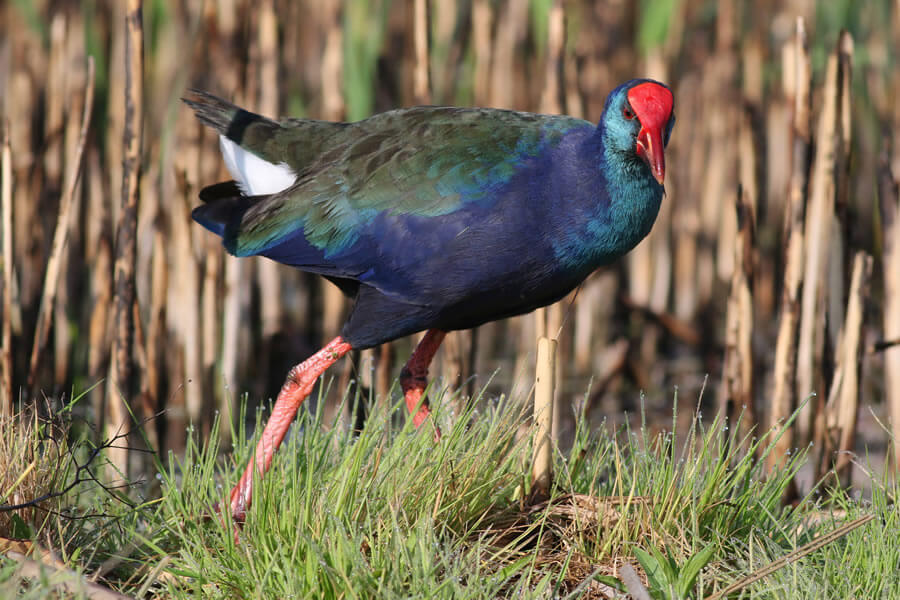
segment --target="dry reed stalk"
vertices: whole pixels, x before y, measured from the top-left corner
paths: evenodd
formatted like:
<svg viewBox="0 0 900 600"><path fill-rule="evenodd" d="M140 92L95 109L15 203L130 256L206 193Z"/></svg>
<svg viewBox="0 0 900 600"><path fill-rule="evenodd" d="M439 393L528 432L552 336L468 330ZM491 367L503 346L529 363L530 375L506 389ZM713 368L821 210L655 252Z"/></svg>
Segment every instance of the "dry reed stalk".
<svg viewBox="0 0 900 600"><path fill-rule="evenodd" d="M839 62L838 77L835 152L834 177L834 210L831 222L831 242L827 249L828 253L824 286L827 315L826 322L829 339L829 348L834 349L838 347L839 332L845 320L845 310L846 286L849 279L849 269L847 263L849 256L850 219L848 209L848 192L851 121L850 117L851 101L850 91L853 44L852 38L846 32L842 32L837 43L837 57Z"/></svg>
<svg viewBox="0 0 900 600"><path fill-rule="evenodd" d="M455 95L461 59L465 51L463 44L465 36L456 34L464 18L456 3L448 2L432 3L431 9L434 15L432 22L433 44L435 51L431 53L429 61L430 66L432 95L437 104L452 104L456 99Z"/></svg>
<svg viewBox="0 0 900 600"><path fill-rule="evenodd" d="M544 68L544 82L540 98L539 111L548 114L559 114L563 112L560 102L561 91L560 78L562 67L563 46L565 41L564 33L564 13L561 0L553 0L549 12L548 35ZM561 304L564 300L547 307L541 307L534 311L535 327L537 338L548 337L555 339L559 336L559 325L562 321L562 311ZM566 360L562 359L558 364Z"/></svg>
<svg viewBox="0 0 900 600"><path fill-rule="evenodd" d="M34 140L42 137L41 132L34 129L39 123L33 123L34 107L39 106L44 74L48 72L46 51L40 35L24 21L19 10L6 10L10 19L8 31L16 33L7 38L10 45L10 76L1 101L5 106L5 114L15 126L10 133L10 145L17 150L12 157L17 196L25 198L40 198L40 169L35 167L39 160L32 146ZM30 313L37 304L43 282L42 276L45 266L44 243L36 243L44 237L49 238L41 217L41 202L20 202L13 214L14 254L17 258L12 319L13 336L22 336L25 329L30 329L32 322L24 328L23 319L31 319Z"/></svg>
<svg viewBox="0 0 900 600"><path fill-rule="evenodd" d="M679 186L680 208L672 214L672 225L674 242L673 277L674 313L679 319L688 320L693 319L698 309L698 257L701 251L698 244L701 228L699 194L688 188L703 180L707 149L704 143L705 127L681 128L671 143L687 150L679 153L680 170L687 175L683 180L689 184ZM678 118L688 123L699 122L702 106L700 80L695 74L688 74L677 88L675 96L679 99Z"/></svg>
<svg viewBox="0 0 900 600"><path fill-rule="evenodd" d="M754 323L752 285L755 268L755 222L753 209L741 185L738 185L736 208L738 232L734 246L735 267L732 274L731 288L727 303L725 339L724 384L723 388L728 405L723 407L722 414L728 414L729 406L733 422L740 416L742 433L749 432L757 423L754 407L754 393L752 339Z"/></svg>
<svg viewBox="0 0 900 600"><path fill-rule="evenodd" d="M704 213L711 228L707 230L716 241L715 270L719 280L726 282L732 278L733 270L740 267L734 264L734 241L737 234L735 211L728 209L721 199L730 196L734 172L737 162L735 141L738 137L738 104L733 92L737 78L737 68L740 62L736 54L738 27L738 13L736 0L723 0L717 4L715 31L715 53L711 66L712 73L710 91L712 95L707 97L711 104L712 113L719 119L716 132L710 139L710 171L718 171L710 176L714 186L711 190L712 194L705 197ZM721 155L721 159L717 160L717 155Z"/></svg>
<svg viewBox="0 0 900 600"><path fill-rule="evenodd" d="M45 121L44 137L46 144L43 159L45 186L54 195L60 188L64 160L63 135L65 123L65 115L66 85L68 66L66 59L66 33L67 25L65 11L58 11L53 15L50 25L50 43L48 73L46 84L46 104L44 109Z"/></svg>
<svg viewBox="0 0 900 600"><path fill-rule="evenodd" d="M492 56L491 33L493 14L490 0L473 0L471 17L473 42L472 46L474 50L475 60L473 83L474 101L475 105L483 106L488 104L490 100L491 70Z"/></svg>
<svg viewBox="0 0 900 600"><path fill-rule="evenodd" d="M98 381L105 376L105 372L109 365L111 322L109 317L112 300L112 235L110 211L110 203L106 189L105 172L101 169L99 154L96 148L92 148L87 165L88 202L86 222L92 225L86 231L88 247L92 247L92 256L88 258L91 281L91 310L88 327L88 375L92 381ZM104 423L105 410L104 405L104 386L96 386L91 393L93 410L97 420L96 426L102 430Z"/></svg>
<svg viewBox="0 0 900 600"><path fill-rule="evenodd" d="M428 15L428 6L426 0L413 0L413 43L414 47L413 76L413 103L419 105L431 104L431 99L429 69L428 26L429 22Z"/></svg>
<svg viewBox="0 0 900 600"><path fill-rule="evenodd" d="M811 393L817 393L816 403L808 402L802 407L797 419L797 445L803 445L810 440L813 429L813 414L822 414L822 410L814 410L815 406L821 407L824 400L823 372L825 323L825 283L828 266L828 255L833 232L835 192L835 168L839 143L838 120L840 112L840 62L837 48L828 58L823 95L823 104L816 136L817 144L811 180L804 236L806 246L799 335L797 345L796 394L802 398Z"/></svg>
<svg viewBox="0 0 900 600"><path fill-rule="evenodd" d="M221 332L220 361L222 389L214 382L214 395L218 400L220 415L219 439L224 444L230 443L234 413L232 402L235 398L230 386L238 386L238 360L243 357L241 349L249 346L249 311L251 284L247 280L252 278L255 262L241 259L222 253L222 249L213 238L207 256L216 251L224 263L224 287L221 291L222 301L220 326ZM238 55L237 26L238 17L234 3L207 3L207 20L215 21L218 37L206 41L210 67L216 74L217 84L224 93L240 95L239 70L234 67L239 61ZM208 153L221 172L225 166L217 155L216 144L202 144L207 132L202 129L194 129L196 134L191 143L191 149L199 157ZM271 329L272 310L267 300L261 307L264 332ZM188 246L192 224L179 220L177 228ZM259 274L259 280L264 286L271 285L270 272L262 270ZM198 401L190 391L190 406ZM261 35L262 19L261 20L257 33ZM276 298L272 303L280 307ZM191 340L190 347L194 347L195 340ZM254 70L252 64L247 71ZM184 266L189 270L195 267ZM266 262L259 259L258 264Z"/></svg>
<svg viewBox="0 0 900 600"><path fill-rule="evenodd" d="M461 396L470 395L474 391L471 378L474 374L472 361L477 353L477 329L472 329L448 332L440 350L442 354L441 370L445 383L454 388L465 386L466 390L458 397L461 402L465 399ZM454 409L458 415L462 407L460 404L454 404Z"/></svg>
<svg viewBox="0 0 900 600"><path fill-rule="evenodd" d="M697 287L696 295L698 306L705 306L712 302L713 293L716 277L726 280L730 278L733 265L733 241L736 234L733 211L723 209L722 198L729 196L727 183L732 177L731 173L734 157L734 145L725 142L734 138L730 112L724 104L716 99L721 97L729 87L727 58L711 61L708 74L704 74L701 85L702 92L701 109L706 127L706 138L702 146L706 152L701 173L700 208L699 212L700 220L699 237L716 241L716 248L707 243L698 249L694 280Z"/></svg>
<svg viewBox="0 0 900 600"><path fill-rule="evenodd" d="M754 105L747 103L742 112L738 132L738 148L739 178L743 192L744 202L750 211L755 224L757 222L759 211L760 188L758 162L759 151L754 138Z"/></svg>
<svg viewBox="0 0 900 600"><path fill-rule="evenodd" d="M534 406L535 438L532 459L532 487L534 496L545 499L549 494L552 478L552 456L553 452L552 429L552 419L554 411L554 397L556 389L556 361L557 341L542 337L538 339L535 383Z"/></svg>
<svg viewBox="0 0 900 600"><path fill-rule="evenodd" d="M594 319L596 292L599 288L596 284L597 277L590 277L582 284L579 296L574 308L573 339L573 360L575 373L579 376L584 376L590 371L594 336Z"/></svg>
<svg viewBox="0 0 900 600"><path fill-rule="evenodd" d="M578 375L584 376L597 369L604 369L604 365L597 362L595 358L599 353L595 352L594 343L601 351L609 337L609 324L616 307L616 296L619 285L617 273L612 269L600 271L588 278L579 291L573 317L573 349L575 370Z"/></svg>
<svg viewBox="0 0 900 600"><path fill-rule="evenodd" d="M560 100L561 94L561 87L560 77L563 65L563 54L565 38L563 0L552 0L549 14L548 35L544 68L544 82L540 98L540 113L557 114L562 113Z"/></svg>
<svg viewBox="0 0 900 600"><path fill-rule="evenodd" d="M2 234L2 266L3 270L2 329L0 336L0 418L12 417L14 403L12 353L12 298L14 257L13 256L12 197L13 179L9 121L4 118L0 149L0 220L0 234Z"/></svg>
<svg viewBox="0 0 900 600"><path fill-rule="evenodd" d="M322 7L325 27L327 27L326 46L322 61L321 76L322 110L321 118L328 120L340 120L344 117L345 107L341 85L343 69L343 27L339 2L333 0ZM323 342L331 339L339 332L345 309L345 298L338 288L326 280L320 277L323 307L323 329L322 334Z"/></svg>
<svg viewBox="0 0 900 600"><path fill-rule="evenodd" d="M172 215L172 241L175 254L179 257L176 266L176 277L180 284L170 288L176 297L174 304L182 308L177 316L181 329L184 352L184 414L172 413L176 420L184 418L195 424L200 422L203 403L203 390L199 382L202 374L202 350L201 319L199 301L201 292L200 271L193 245L192 223L190 213L190 205L195 197L194 186L185 183L179 194L181 200ZM176 316L174 311L168 311L169 316ZM181 435L181 431L175 430L176 435ZM195 149L199 153L199 142Z"/></svg>
<svg viewBox="0 0 900 600"><path fill-rule="evenodd" d="M35 383L39 358L47 339L55 297L57 293L61 262L61 256L65 249L70 229L70 215L75 199L75 189L81 173L81 164L92 110L94 85L94 66L93 57L89 57L87 67L88 74L86 82L84 108L78 142L73 156L67 161L66 182L60 205L52 247L45 275L44 291L41 300L29 366L28 387L31 388Z"/></svg>
<svg viewBox="0 0 900 600"><path fill-rule="evenodd" d="M382 344L378 350L378 358L376 362L377 367L375 393L378 398L388 399L391 385L394 361L394 354L392 344Z"/></svg>
<svg viewBox="0 0 900 600"><path fill-rule="evenodd" d="M53 328L54 383L62 387L68 381L70 364L72 335L69 325L70 311L76 304L70 296L73 281L78 279L77 274L82 263L79 256L71 256L70 248L82 248L84 244L79 219L69 219L68 241L60 256L60 270L61 278L54 301L53 320L58 326ZM84 111L82 92L87 86L85 65L87 59L84 46L85 34L83 14L74 10L67 26L66 51L67 74L65 83L66 113L63 138L64 157L68 158L75 156L81 139L79 119L73 118ZM76 215L82 214L82 177L74 187L72 212Z"/></svg>
<svg viewBox="0 0 900 600"><path fill-rule="evenodd" d="M166 259L166 237L161 228L157 227L154 232L152 252L151 273L150 309L147 344L147 368L147 392L150 399L157 406L162 405L164 359L166 354L167 338L167 332L165 327L166 315L166 300L168 284L168 267ZM155 447L158 452L162 450L157 439ZM229 429L224 423L223 428ZM161 221L159 215L157 220Z"/></svg>
<svg viewBox="0 0 900 600"><path fill-rule="evenodd" d="M892 173L890 155L886 152L881 161L878 180L879 206L883 236L882 261L882 269L884 284L883 330L882 335L885 340L894 340L900 338L900 197L897 180ZM885 396L893 434L894 469L900 469L900 346L895 345L884 350Z"/></svg>
<svg viewBox="0 0 900 600"><path fill-rule="evenodd" d="M320 5L322 26L325 31L325 49L323 53L320 74L321 108L320 118L327 120L338 121L344 119L346 108L342 86L344 65L343 44L344 40L341 4L338 0L330 0ZM321 340L323 344L339 333L346 312L347 302L342 292L334 285L323 278L317 278L320 287L322 306L322 323ZM326 422L333 422L332 414L337 410L343 392L347 387L352 374L353 360L346 360L337 385L332 388L334 392L327 401ZM351 408L348 402L344 406L344 420L349 420Z"/></svg>
<svg viewBox="0 0 900 600"><path fill-rule="evenodd" d="M259 79L258 108L262 114L277 117L280 113L279 100L278 61L279 57L278 46L278 27L275 10L274 0L263 0L259 5L257 36L258 51L257 55ZM262 325L263 344L267 344L282 328L284 315L283 294L281 279L282 267L273 261L267 260L259 260L256 265L260 297L264 299L260 306Z"/></svg>
<svg viewBox="0 0 900 600"><path fill-rule="evenodd" d="M635 250L646 255L637 261L644 269L642 276L646 278L644 285L647 293L645 307L658 314L664 313L668 306L672 275L672 244L671 239L673 203L671 191L673 178L670 173L666 194L655 223L649 235ZM646 365L655 362L660 338L663 332L654 324L642 330L641 357ZM668 81L668 71L661 47L657 47L647 54L645 69L648 77L662 81Z"/></svg>
<svg viewBox="0 0 900 600"><path fill-rule="evenodd" d="M68 278L64 275L69 272L71 267L70 254L67 243L66 249L59 256L59 270L62 275L57 290L51 310L52 315L49 320L57 325L52 328L52 338L47 345L52 349L49 353L52 360L52 381L54 387L65 385L69 368L71 337L69 317L67 309L71 304L69 293ZM70 223L70 237L73 228ZM76 240L72 240L72 245L76 245ZM76 205L75 212L79 210ZM76 198L80 195L76 192Z"/></svg>
<svg viewBox="0 0 900 600"><path fill-rule="evenodd" d="M566 108L566 114L576 118L585 118L585 110L584 103L578 88L578 74L576 56L575 52L565 52L563 58L564 96L564 104Z"/></svg>
<svg viewBox="0 0 900 600"><path fill-rule="evenodd" d="M528 2L513 1L501 4L493 42L491 72L489 80L491 106L501 108L523 108L525 94L518 94L516 60L519 45L526 33Z"/></svg>
<svg viewBox="0 0 900 600"><path fill-rule="evenodd" d="M125 122L122 142L124 150L121 208L117 225L114 270L114 293L115 327L107 399L109 420L106 431L108 438L124 428L129 417L123 403L117 400L121 394L127 399L130 391L132 347L134 333L133 306L135 299L135 276L137 218L140 188L143 108L143 45L142 0L128 0L125 17ZM110 463L122 473L127 473L128 448L110 448Z"/></svg>
<svg viewBox="0 0 900 600"><path fill-rule="evenodd" d="M231 429L228 425L234 423L234 412L231 405L235 398L234 391L228 393L232 385L236 387L238 382L237 369L240 348L244 346L241 342L241 327L246 324L240 316L244 313L248 298L246 293L247 289L244 279L244 270L242 261L234 257L225 256L225 266L223 304L222 340L220 357L223 388L219 406L221 424L219 430L220 440L225 443L230 442Z"/></svg>
<svg viewBox="0 0 900 600"><path fill-rule="evenodd" d="M774 388L770 403L767 428L772 429L786 421L796 406L794 383L796 356L796 337L800 314L800 293L802 282L804 258L804 222L806 198L804 192L806 188L810 143L810 63L803 20L798 18L795 37L791 46L791 57L785 62L793 67L786 72L784 86L792 106L792 146L791 167L787 200L784 212L784 281L781 299L780 317L775 349L773 382ZM766 460L770 472L788 453L793 443L793 428L783 433Z"/></svg>
<svg viewBox="0 0 900 600"><path fill-rule="evenodd" d="M108 176L108 190L120 190L123 180L123 166L125 149L123 145L126 116L125 102L116 100L126 97L126 28L120 25L125 21L127 4L123 1L113 2L109 9L110 17L109 34L110 38L109 54L107 62L108 76L107 97L113 100L107 103L104 147L106 147L104 167L105 172ZM119 220L120 202L113 201L111 205L111 222L115 225Z"/></svg>
<svg viewBox="0 0 900 600"><path fill-rule="evenodd" d="M136 407L133 409L137 419L149 425L142 429L146 439L147 445L151 451L158 452L160 448L156 427L153 421L157 414L155 398L151 397L149 391L148 364L148 344L137 298L135 298L132 308L132 317L134 324L134 356L133 361L141 375L138 387ZM136 458L140 466L140 455L132 454L130 458L134 464Z"/></svg>
<svg viewBox="0 0 900 600"><path fill-rule="evenodd" d="M195 382L204 400L199 415L200 421L196 422L205 438L211 429L213 417L214 387L213 383L216 360L219 353L220 323L218 302L223 258L221 244L212 236L205 236L205 258L202 278L200 303L201 333L201 365L200 380Z"/></svg>
<svg viewBox="0 0 900 600"><path fill-rule="evenodd" d="M859 399L861 342L865 301L872 269L872 257L862 251L857 251L853 258L852 272L845 318L840 331L836 348L836 365L826 406L823 460L819 467L819 474L824 474L832 467L843 485L849 485L852 453L855 439Z"/></svg>

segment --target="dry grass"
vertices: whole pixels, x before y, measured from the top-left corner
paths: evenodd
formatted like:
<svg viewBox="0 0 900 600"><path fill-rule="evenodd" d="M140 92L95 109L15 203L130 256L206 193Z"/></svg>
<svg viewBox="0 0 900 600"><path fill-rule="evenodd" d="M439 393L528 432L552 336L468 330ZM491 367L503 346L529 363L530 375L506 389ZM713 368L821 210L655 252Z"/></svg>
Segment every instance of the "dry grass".
<svg viewBox="0 0 900 600"><path fill-rule="evenodd" d="M67 432L46 422L41 422L36 413L0 415L0 474L0 504L6 505L0 513L0 538L30 538L41 533L48 514L59 511L61 499L52 494L63 486L61 478L68 465L69 455L66 437ZM9 505L22 505L20 509L14 511L9 509Z"/></svg>

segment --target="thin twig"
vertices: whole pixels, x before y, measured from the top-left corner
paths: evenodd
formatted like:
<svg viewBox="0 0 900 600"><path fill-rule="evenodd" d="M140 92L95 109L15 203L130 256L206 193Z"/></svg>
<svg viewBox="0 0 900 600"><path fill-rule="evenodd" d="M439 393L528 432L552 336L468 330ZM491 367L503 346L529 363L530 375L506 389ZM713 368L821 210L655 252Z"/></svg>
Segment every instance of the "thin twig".
<svg viewBox="0 0 900 600"><path fill-rule="evenodd" d="M75 190L80 176L82 161L92 110L94 87L94 74L95 70L93 56L88 56L88 69L81 129L75 154L72 161L67 165L66 184L62 198L50 255L45 276L43 291L31 354L28 381L29 388L34 385L40 352L46 343L59 279L62 254L68 242L70 214L74 201Z"/></svg>
<svg viewBox="0 0 900 600"><path fill-rule="evenodd" d="M13 266L12 185L12 166L10 142L10 125L8 119L3 122L2 145L2 157L0 157L0 183L3 187L0 191L0 205L2 209L2 259L3 271L2 338L0 338L0 391L0 417L12 416L14 397L12 383L12 351L11 347Z"/></svg>
<svg viewBox="0 0 900 600"><path fill-rule="evenodd" d="M873 354L877 353L882 352L892 347L900 345L900 338L894 338L896 339L879 340L870 345L866 350L866 354Z"/></svg>
<svg viewBox="0 0 900 600"><path fill-rule="evenodd" d="M128 0L125 18L125 67L126 81L124 102L126 119L123 135L124 157L123 161L122 202L116 233L115 265L114 270L115 326L108 393L109 418L106 428L118 428L125 422L126 416L117 394L129 394L134 326L132 307L135 297L135 273L137 220L141 166L143 103L143 45L142 0ZM109 460L122 473L127 472L128 452L112 452Z"/></svg>
<svg viewBox="0 0 900 600"><path fill-rule="evenodd" d="M859 518L836 529L830 533L817 538L785 556L772 562L768 565L737 581L726 588L706 598L706 600L719 600L739 591L807 555L848 534L859 527L876 518L873 513Z"/></svg>

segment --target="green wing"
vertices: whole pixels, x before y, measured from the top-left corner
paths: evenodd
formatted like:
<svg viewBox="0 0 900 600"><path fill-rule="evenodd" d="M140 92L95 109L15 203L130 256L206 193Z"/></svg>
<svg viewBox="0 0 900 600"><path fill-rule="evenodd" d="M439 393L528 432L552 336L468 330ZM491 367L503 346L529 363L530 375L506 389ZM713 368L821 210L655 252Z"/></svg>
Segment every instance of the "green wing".
<svg viewBox="0 0 900 600"><path fill-rule="evenodd" d="M390 111L351 124L302 119L271 120L241 110L212 96L218 104L211 108L209 96L201 94L201 102L189 101L200 118L243 147L269 162L288 164L297 176L296 183L282 192L258 199L228 231L225 242L230 251L240 256L260 253L301 228L308 243L331 255L344 249L357 238L360 228L381 212L431 217L449 214L467 204L489 197L492 191L505 184L525 161L558 142L566 131L595 126L580 119L493 109L442 107L420 107Z"/></svg>

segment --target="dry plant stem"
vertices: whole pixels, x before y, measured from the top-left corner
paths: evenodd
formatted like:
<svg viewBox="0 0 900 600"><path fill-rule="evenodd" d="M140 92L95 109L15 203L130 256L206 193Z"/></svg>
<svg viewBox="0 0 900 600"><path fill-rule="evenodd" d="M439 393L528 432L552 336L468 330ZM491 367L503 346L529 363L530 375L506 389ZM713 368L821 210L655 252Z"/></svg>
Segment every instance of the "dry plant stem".
<svg viewBox="0 0 900 600"><path fill-rule="evenodd" d="M562 70L562 60L565 38L564 9L561 0L553 0L550 6L546 55L544 66L544 84L539 106L541 112L549 114L559 114L563 112L560 101L562 84L560 77ZM534 311L536 335L540 347L541 339L546 337L555 340L560 337L563 318L563 306L572 304L568 296L553 304ZM552 422L551 429L546 433L557 440L562 425L561 402L550 400L548 406ZM553 363L555 368L553 389L556 394L555 380L562 378L560 363L568 363L565 356L558 361L555 359L556 347L554 347L554 358ZM563 354L567 348L564 344L559 350ZM549 470L546 479L549 484ZM541 368L538 363L536 370Z"/></svg>
<svg viewBox="0 0 900 600"><path fill-rule="evenodd" d="M834 179L834 215L831 222L832 242L828 249L826 280L827 322L830 348L837 348L839 330L845 321L846 291L850 271L848 264L852 253L849 249L850 242L849 238L851 226L848 210L848 182L849 178L851 131L850 115L851 105L850 87L852 75L853 42L851 36L846 32L841 32L836 51L839 65L838 72L837 104Z"/></svg>
<svg viewBox="0 0 900 600"><path fill-rule="evenodd" d="M837 146L836 123L838 108L838 58L833 52L828 58L822 111L817 132L817 148L810 187L810 196L805 228L805 242L806 246L797 359L796 394L801 399L812 393L822 394L821 384L824 341L824 279L827 266L828 247L831 241L831 226L834 210L834 169ZM818 401L805 404L797 418L797 444L802 445L809 441L812 431L813 407L822 403Z"/></svg>
<svg viewBox="0 0 900 600"><path fill-rule="evenodd" d="M85 92L84 109L77 147L71 161L67 161L66 181L54 235L52 248L45 275L43 293L41 300L30 361L28 383L29 388L34 385L40 354L46 343L60 275L61 258L68 240L70 215L74 200L76 186L80 175L82 159L92 110L94 86L94 64L93 57L89 57L87 67L88 73Z"/></svg>
<svg viewBox="0 0 900 600"><path fill-rule="evenodd" d="M48 188L55 191L59 189L64 157L63 139L66 91L66 72L68 67L66 57L67 19L64 11L59 11L51 17L49 31L49 63L47 67L48 77L44 115L45 122L44 135L48 143L43 156L44 174Z"/></svg>
<svg viewBox="0 0 900 600"><path fill-rule="evenodd" d="M519 49L527 31L527 16L528 4L524 2L510 2L500 4L493 42L493 47L490 83L491 105L501 108L514 108L518 104L515 73L517 61L521 55Z"/></svg>
<svg viewBox="0 0 900 600"><path fill-rule="evenodd" d="M277 19L273 0L265 0L259 4L257 43L258 41L259 81L258 89L259 111L263 114L277 116L279 112L278 94L279 88L278 75L278 38ZM260 304L263 344L271 344L272 339L283 327L283 307L281 287L281 271L283 267L272 261L259 259L256 264L260 296L266 300ZM221 247L215 250L221 254Z"/></svg>
<svg viewBox="0 0 900 600"><path fill-rule="evenodd" d="M143 100L143 51L142 0L128 0L125 16L125 59L126 63L125 110L123 177L121 191L122 203L117 226L115 251L114 286L115 329L111 362L108 401L109 420L106 431L116 431L126 422L127 414L122 403L117 400L119 394L128 395L131 370L131 349L134 332L132 306L135 300L135 285L136 237L142 140ZM128 453L126 449L111 449L110 460L123 474L127 472Z"/></svg>
<svg viewBox="0 0 900 600"><path fill-rule="evenodd" d="M205 238L206 252L201 284L200 312L201 320L201 370L196 385L203 400L199 410L199 420L194 423L200 427L203 437L207 436L212 426L212 412L214 388L214 375L221 337L218 304L222 265L224 257L220 245L210 235ZM133 349L137 352L139 345L136 341ZM135 330L140 325L135 321Z"/></svg>
<svg viewBox="0 0 900 600"><path fill-rule="evenodd" d="M278 265L263 266L268 262L263 259L244 260L225 254L224 259L224 290L222 294L221 319L221 336L219 362L221 366L221 390L216 384L216 393L219 397L220 418L219 437L223 444L229 444L234 422L233 404L236 400L239 365L246 342L252 335L248 322L251 287L246 280L251 278L257 266L261 267L256 281L260 286L261 297L268 299L260 305L263 336L271 329L272 316L281 306L279 297L270 298L270 274ZM229 67L240 60L234 55L238 52L236 6L220 4L215 6L220 23L220 35L225 44L210 44L210 66L217 76L223 89L240 95L239 74ZM222 171L224 166L215 148L203 143L205 132L199 129L193 150L199 154L203 152L216 155L214 159ZM260 6L258 35L262 36L269 26L265 6ZM190 218L186 213L185 220L179 220L179 230L183 231L194 228ZM269 99L260 97L260 110L275 117L275 110L268 112L270 107L262 108ZM249 76L253 65L248 65L246 87L250 87L253 82ZM261 79L268 75L265 67L259 70ZM196 199L191 194L188 204L193 205ZM271 94L277 98L277 84ZM185 239L190 239L190 232L184 232ZM246 97L251 98L249 91L244 89ZM266 53L261 47L258 55ZM207 11L214 5L206 4ZM260 90L260 96L266 93ZM259 354L265 356L265 350Z"/></svg>
<svg viewBox="0 0 900 600"><path fill-rule="evenodd" d="M874 519L875 515L869 514L836 529L832 532L817 538L794 551L730 585L726 588L706 598L705 600L721 600L739 591L807 555L837 540Z"/></svg>
<svg viewBox="0 0 900 600"><path fill-rule="evenodd" d="M541 336L538 341L535 386L534 409L533 418L536 424L532 463L532 485L536 496L544 498L549 495L552 479L552 455L553 443L551 432L553 413L554 396L556 385L556 363L557 341Z"/></svg>
<svg viewBox="0 0 900 600"><path fill-rule="evenodd" d="M564 12L561 0L553 0L550 8L548 29L547 54L545 64L544 85L540 102L540 111L549 114L557 114L561 112L560 99L560 77L564 38Z"/></svg>
<svg viewBox="0 0 900 600"><path fill-rule="evenodd" d="M326 39L320 74L322 108L320 118L333 121L342 120L345 115L346 108L341 85L344 67L343 44L343 24L340 0L329 0L321 3L323 25L327 30ZM343 294L337 287L326 280L320 278L319 285L322 303L322 339L327 340L337 335L340 329L347 303ZM332 415L336 413L340 406L340 401L336 395L331 395L326 401L326 420L333 422ZM349 364L337 389L343 390L350 378ZM350 404L344 404L345 418L349 416Z"/></svg>
<svg viewBox="0 0 900 600"><path fill-rule="evenodd" d="M415 57L413 77L413 95L414 103L420 105L430 104L431 100L428 53L428 8L426 0L413 0L414 38L414 47Z"/></svg>
<svg viewBox="0 0 900 600"><path fill-rule="evenodd" d="M151 304L147 346L147 383L149 398L158 408L161 404L160 400L163 388L164 374L164 359L166 355L167 333L165 326L166 314L166 298L169 274L166 262L165 251L166 244L163 233L158 230L154 234L152 255L151 292ZM220 428L230 430L229 421L225 421ZM160 453L163 448L157 444L156 448ZM223 421L227 415L223 415Z"/></svg>
<svg viewBox="0 0 900 600"><path fill-rule="evenodd" d="M12 413L14 399L12 383L12 317L13 255L12 182L12 165L10 143L10 127L8 119L3 121L2 148L0 148L0 196L0 217L2 221L2 267L3 271L2 330L0 334L0 417L10 417Z"/></svg>
<svg viewBox="0 0 900 600"><path fill-rule="evenodd" d="M747 200L743 188L739 185L737 197L737 212L738 234L735 240L735 263L732 275L731 289L727 304L726 329L726 355L724 369L726 394L732 409L731 413L734 419L741 417L741 425L746 434L756 423L753 401L753 357L752 352L753 308L751 283L754 275L754 265L755 227L753 211Z"/></svg>
<svg viewBox="0 0 900 600"><path fill-rule="evenodd" d="M473 0L471 7L472 36L473 40L472 46L475 56L473 82L474 104L479 105L485 105L489 103L492 54L491 37L491 32L493 16L493 11L490 0Z"/></svg>
<svg viewBox="0 0 900 600"><path fill-rule="evenodd" d="M837 348L837 363L826 407L826 430L824 459L819 471L824 473L833 465L838 476L846 486L850 483L851 453L853 449L859 402L859 373L864 304L872 269L872 257L859 250L854 257L845 321L840 332Z"/></svg>
<svg viewBox="0 0 900 600"><path fill-rule="evenodd" d="M890 156L884 155L879 170L879 204L883 234L882 266L884 282L883 337L888 340L895 340L900 337L900 194L898 194L898 184L891 171ZM900 346L895 346L884 349L885 394L892 425L893 435L894 469L900 469Z"/></svg>
<svg viewBox="0 0 900 600"><path fill-rule="evenodd" d="M776 340L773 378L774 386L768 418L767 429L773 429L790 416L795 407L794 382L796 358L796 337L799 320L799 305L804 259L804 228L805 196L810 140L809 114L810 90L810 65L803 20L798 18L796 32L792 47L793 59L793 82L784 82L793 92L791 173L784 219L785 266L780 318ZM793 428L784 432L767 458L767 467L770 471L788 454L793 442Z"/></svg>

